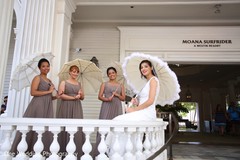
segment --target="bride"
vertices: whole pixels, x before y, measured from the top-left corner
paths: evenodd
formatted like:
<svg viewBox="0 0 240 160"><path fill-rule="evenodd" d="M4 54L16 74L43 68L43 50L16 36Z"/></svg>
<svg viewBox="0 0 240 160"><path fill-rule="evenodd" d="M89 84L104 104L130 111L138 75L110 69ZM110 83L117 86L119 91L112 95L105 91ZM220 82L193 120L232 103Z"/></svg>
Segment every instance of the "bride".
<svg viewBox="0 0 240 160"><path fill-rule="evenodd" d="M134 97L131 101L134 106L126 108L126 114L121 115L114 118L113 120L118 121L151 121L156 120L156 114L155 105L159 91L159 81L155 74L153 66L150 60L143 60L139 65L139 69L142 77L146 79L147 82L135 99ZM109 157L112 153L111 148L114 143L113 133L111 132L107 135L106 142L109 146L110 150ZM122 140L126 138L126 134L122 134L122 135L118 137L121 138L120 142L122 143L120 147L121 149L120 154L123 155L124 153L124 146L126 145L122 144L127 141Z"/></svg>
<svg viewBox="0 0 240 160"><path fill-rule="evenodd" d="M136 98L133 98L131 102L132 102L133 106L137 106L135 107L131 107L126 108L126 114L115 117L113 120L123 120L134 121L149 120L151 121L156 119L156 114L155 105L159 91L159 83L158 79L155 74L154 71L152 64L149 60L143 60L139 65L139 69L141 73L141 76L145 78L147 82Z"/></svg>

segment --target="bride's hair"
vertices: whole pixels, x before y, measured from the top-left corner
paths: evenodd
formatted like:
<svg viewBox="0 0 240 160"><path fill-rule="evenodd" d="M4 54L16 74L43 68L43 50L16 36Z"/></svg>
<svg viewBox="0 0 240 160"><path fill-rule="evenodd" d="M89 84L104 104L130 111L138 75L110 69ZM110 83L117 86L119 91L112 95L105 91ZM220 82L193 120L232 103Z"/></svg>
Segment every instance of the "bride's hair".
<svg viewBox="0 0 240 160"><path fill-rule="evenodd" d="M145 77L146 78L141 72L141 66L143 63L147 63L152 69L153 67L152 71L151 71L154 76L157 76L156 72L151 62L152 61L146 60L142 60L139 65L139 70L141 74L141 77Z"/></svg>

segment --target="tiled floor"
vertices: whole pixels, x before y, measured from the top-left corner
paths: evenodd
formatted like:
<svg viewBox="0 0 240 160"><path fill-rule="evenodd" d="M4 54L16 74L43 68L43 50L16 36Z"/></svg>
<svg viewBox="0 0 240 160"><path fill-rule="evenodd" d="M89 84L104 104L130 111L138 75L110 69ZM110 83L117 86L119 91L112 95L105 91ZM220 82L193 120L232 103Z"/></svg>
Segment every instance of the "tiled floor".
<svg viewBox="0 0 240 160"><path fill-rule="evenodd" d="M175 138L172 146L173 160L240 160L240 136L232 136L228 135L224 136L220 136L216 134L212 133L205 134L195 133L179 133Z"/></svg>

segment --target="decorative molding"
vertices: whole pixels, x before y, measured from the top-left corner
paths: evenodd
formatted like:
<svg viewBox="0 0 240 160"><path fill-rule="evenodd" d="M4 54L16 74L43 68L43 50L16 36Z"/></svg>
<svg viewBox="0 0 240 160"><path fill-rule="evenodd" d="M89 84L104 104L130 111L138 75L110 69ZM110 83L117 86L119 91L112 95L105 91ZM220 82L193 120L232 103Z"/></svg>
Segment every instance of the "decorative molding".
<svg viewBox="0 0 240 160"><path fill-rule="evenodd" d="M76 9L76 5L74 0L61 0L57 2L57 14L64 14L66 18L67 19L68 19L70 25L71 23L72 15L73 11L74 13Z"/></svg>
<svg viewBox="0 0 240 160"><path fill-rule="evenodd" d="M237 20L231 20L227 19L223 20L186 20L180 20L176 19L168 20L159 20L155 19L151 20L148 19L142 20L143 19L139 20L134 19L128 20L119 20L115 19L109 20L101 20L97 19L85 20L79 20L73 19L74 23L122 23L139 24L150 24L150 23L162 25L176 25L180 26L182 25L184 26L189 25L193 26L206 25L212 24L213 25L227 25L225 24L232 25L240 25L240 20L236 19Z"/></svg>

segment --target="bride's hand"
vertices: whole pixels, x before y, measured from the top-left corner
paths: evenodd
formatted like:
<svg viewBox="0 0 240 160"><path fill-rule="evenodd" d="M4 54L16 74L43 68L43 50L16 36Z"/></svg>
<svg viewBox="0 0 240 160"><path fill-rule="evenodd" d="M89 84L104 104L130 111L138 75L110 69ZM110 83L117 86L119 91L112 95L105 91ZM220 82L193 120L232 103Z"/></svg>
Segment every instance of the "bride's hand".
<svg viewBox="0 0 240 160"><path fill-rule="evenodd" d="M135 111L134 108L129 107L127 108L126 109L126 113L130 113Z"/></svg>
<svg viewBox="0 0 240 160"><path fill-rule="evenodd" d="M138 106L139 103L138 102L137 98L132 98L131 103L134 105Z"/></svg>

